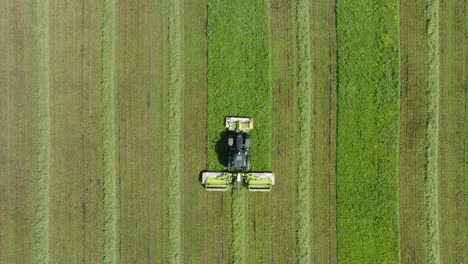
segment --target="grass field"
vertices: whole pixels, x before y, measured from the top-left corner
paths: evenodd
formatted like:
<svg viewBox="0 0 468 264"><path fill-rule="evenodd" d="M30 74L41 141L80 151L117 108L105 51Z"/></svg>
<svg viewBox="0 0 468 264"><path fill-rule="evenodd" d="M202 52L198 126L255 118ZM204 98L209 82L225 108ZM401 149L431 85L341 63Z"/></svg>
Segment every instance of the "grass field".
<svg viewBox="0 0 468 264"><path fill-rule="evenodd" d="M0 263L393 263L468 263L468 121L467 109L468 80L468 20L466 0L385 1L303 0L250 0L246 1L188 0L17 1L7 0L0 2L0 188ZM270 193L207 193L199 182L200 171L226 169L224 117L233 115L254 117L251 152L253 170L273 170L276 175L276 184Z"/></svg>

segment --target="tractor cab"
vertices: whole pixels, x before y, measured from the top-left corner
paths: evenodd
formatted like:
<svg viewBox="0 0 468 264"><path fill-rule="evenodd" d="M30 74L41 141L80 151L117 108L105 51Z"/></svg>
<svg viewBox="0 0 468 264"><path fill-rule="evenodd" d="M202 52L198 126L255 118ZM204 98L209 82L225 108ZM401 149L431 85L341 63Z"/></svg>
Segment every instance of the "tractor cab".
<svg viewBox="0 0 468 264"><path fill-rule="evenodd" d="M230 133L228 136L228 145L229 149L228 156L228 172L246 172L250 171L250 158L249 154L250 142L250 137L247 133L243 132L230 131Z"/></svg>

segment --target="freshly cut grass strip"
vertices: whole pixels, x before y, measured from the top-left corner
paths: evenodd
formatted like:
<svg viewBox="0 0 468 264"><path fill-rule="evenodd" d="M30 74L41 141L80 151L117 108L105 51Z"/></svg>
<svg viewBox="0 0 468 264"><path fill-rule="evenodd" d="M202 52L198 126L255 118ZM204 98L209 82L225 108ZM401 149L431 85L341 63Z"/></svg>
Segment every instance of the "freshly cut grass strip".
<svg viewBox="0 0 468 264"><path fill-rule="evenodd" d="M337 139L337 222L338 244L338 262L361 263L395 263L399 262L398 249L397 187L397 154L399 105L398 42L398 1L349 1L339 0L337 4L338 77L338 116Z"/></svg>
<svg viewBox="0 0 468 264"><path fill-rule="evenodd" d="M168 197L168 234L169 242L168 259L169 263L180 263L183 258L181 239L181 195L182 181L181 171L181 138L183 137L182 128L183 99L184 77L184 54L183 39L184 29L182 25L182 0L176 0L174 1L168 1L168 16L169 20L168 29L168 39L169 43L168 56L169 67L168 92L168 112L169 116L168 121L167 145L168 171L167 170L169 188Z"/></svg>
<svg viewBox="0 0 468 264"><path fill-rule="evenodd" d="M426 151L425 156L425 196L427 235L427 242L426 246L427 256L426 263L440 263L439 243L438 200L437 188L438 178L437 160L438 154L438 140L439 122L438 118L439 106L439 46L439 28L438 24L439 16L439 0L426 0L427 39L428 77L425 96L426 96L426 124L425 147Z"/></svg>
<svg viewBox="0 0 468 264"><path fill-rule="evenodd" d="M117 188L118 180L118 142L117 119L117 103L115 79L115 40L116 24L115 19L116 13L115 0L103 0L102 23L101 27L102 47L102 71L101 94L101 118L103 149L102 155L103 173L103 199L104 221L103 233L102 258L103 263L116 263L119 261L118 256L119 235L118 226L118 215L119 201Z"/></svg>
<svg viewBox="0 0 468 264"><path fill-rule="evenodd" d="M296 217L297 253L297 263L308 263L311 257L310 240L310 220L309 197L310 193L308 184L311 171L311 157L312 117L311 108L312 110L312 95L310 43L310 15L309 2L304 0L299 0L296 9L297 58L298 62L297 85L298 110L297 114L298 134L297 139L298 157L296 186L297 184Z"/></svg>
<svg viewBox="0 0 468 264"><path fill-rule="evenodd" d="M37 77L38 125L38 169L36 211L35 242L36 263L50 263L49 244L49 215L50 211L49 204L49 189L52 159L51 148L51 124L49 64L49 13L48 15L49 1L34 1L34 36L37 47Z"/></svg>
<svg viewBox="0 0 468 264"><path fill-rule="evenodd" d="M224 117L229 116L251 116L254 120L254 128L251 132L252 139L251 156L252 170L270 170L271 136L272 94L270 80L268 9L267 1L221 1L209 0L208 5L208 155L208 170L226 170L227 155L223 150L226 143L221 137L224 130ZM269 204L255 201L268 200L264 197L255 198L259 195L269 194L249 194L244 190L239 198L235 193L232 199L223 197L225 211L231 208L232 222L223 224L232 228L232 235L230 261L234 263L244 263L252 256L249 252L249 248L256 250L262 250L263 246L247 236L249 228L247 213L248 197L254 201L255 211L264 211ZM268 215L261 219L255 219L257 224L267 220ZM261 233L256 236L266 237L269 235ZM231 196L230 192L222 196Z"/></svg>
<svg viewBox="0 0 468 264"><path fill-rule="evenodd" d="M248 199L247 198L248 194L246 190L242 189L240 193L240 197L236 192L232 198L232 215L231 213L233 230L232 235L232 255L233 263L247 263L248 255L246 254L247 250L246 246L248 239L248 230L246 227L248 211L247 210Z"/></svg>

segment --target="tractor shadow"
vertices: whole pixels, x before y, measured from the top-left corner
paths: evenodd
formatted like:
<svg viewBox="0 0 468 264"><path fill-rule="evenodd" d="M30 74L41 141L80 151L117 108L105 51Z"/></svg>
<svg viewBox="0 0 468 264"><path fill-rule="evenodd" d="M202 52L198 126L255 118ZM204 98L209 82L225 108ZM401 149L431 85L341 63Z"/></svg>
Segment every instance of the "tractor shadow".
<svg viewBox="0 0 468 264"><path fill-rule="evenodd" d="M229 132L230 131L226 130L221 133L220 134L220 139L216 142L215 146L215 150L218 156L218 159L219 163L226 167L228 166L228 151L229 153L228 138Z"/></svg>

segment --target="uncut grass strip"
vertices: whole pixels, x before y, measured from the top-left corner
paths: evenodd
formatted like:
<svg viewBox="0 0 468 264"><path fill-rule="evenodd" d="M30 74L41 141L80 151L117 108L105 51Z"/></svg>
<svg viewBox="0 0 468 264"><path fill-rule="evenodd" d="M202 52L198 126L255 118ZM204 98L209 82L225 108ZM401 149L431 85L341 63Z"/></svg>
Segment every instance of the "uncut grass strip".
<svg viewBox="0 0 468 264"><path fill-rule="evenodd" d="M101 32L102 41L101 45L102 69L101 96L101 122L103 149L101 160L103 168L103 207L104 215L102 249L102 263L119 263L119 258L118 249L119 245L118 214L119 203L118 192L118 148L117 107L117 94L115 82L115 42L116 24L115 20L116 8L116 4L115 0L103 0Z"/></svg>
<svg viewBox="0 0 468 264"><path fill-rule="evenodd" d="M36 220L35 231L35 247L36 263L50 263L49 248L50 243L49 230L49 220L50 216L49 197L50 192L49 187L50 182L52 161L51 138L51 119L50 98L49 43L49 1L34 1L34 36L37 47L37 82L36 86L38 105L38 140L39 144L37 154L38 170L36 206L36 211L35 216Z"/></svg>
<svg viewBox="0 0 468 264"><path fill-rule="evenodd" d="M426 208L426 216L427 238L426 250L427 252L426 263L440 263L440 253L439 242L440 238L439 229L438 192L437 184L438 182L438 167L439 117L439 76L440 74L439 69L440 65L439 60L440 44L439 35L439 0L426 0L426 15L427 53L427 57L428 77L425 94L426 98L426 124L425 147L425 186L426 200L425 204Z"/></svg>
<svg viewBox="0 0 468 264"><path fill-rule="evenodd" d="M226 116L251 116L255 121L255 127L251 132L252 141L251 154L252 170L269 170L271 143L270 139L271 113L271 89L269 85L270 71L269 55L268 12L266 1L255 1L242 4L238 1L208 1L208 8L208 113L208 149L208 170L226 170L224 163L227 158L217 154L216 149L220 150L220 146L225 143L220 137L224 130L222 124ZM238 241L228 240L231 248L235 245L241 245L244 256L240 260L233 259L241 253L227 251L224 256L228 255L231 262L242 261L251 261L258 262L261 256L258 252L269 251L270 233L265 228L264 222L269 223L270 214L265 211L268 206L268 198L261 194L245 194L249 196L247 218L241 217L244 223L237 221L233 216L230 223L224 223L232 233L236 231L232 238L244 239L244 232L249 231L245 241ZM228 215L227 210L232 214L244 211L234 208L234 201L231 205L231 193L223 194L223 216ZM230 234L225 234L223 238L228 238ZM228 248L225 243L223 239L223 246Z"/></svg>
<svg viewBox="0 0 468 264"><path fill-rule="evenodd" d="M395 263L399 260L398 251L397 162L399 101L398 32L398 0L378 2L370 0L362 1L337 1L338 80L337 155L337 218L338 262L342 261L359 263L372 262L382 262Z"/></svg>
<svg viewBox="0 0 468 264"><path fill-rule="evenodd" d="M168 166L169 188L168 199L169 203L168 208L168 222L169 220L168 231L169 244L168 259L169 263L180 263L183 258L181 234L181 219L182 215L181 200L181 186L182 188L181 177L181 155L180 150L182 134L182 121L183 105L180 103L183 102L184 70L184 58L183 39L184 29L182 25L182 0L168 1L168 16L169 20L168 27L168 39L169 43L168 58L169 66L168 71L169 75L168 86L168 110L169 118L167 140Z"/></svg>
<svg viewBox="0 0 468 264"><path fill-rule="evenodd" d="M297 67L297 104L298 108L297 113L298 132L297 139L298 156L296 186L297 184L296 205L296 222L297 250L296 255L298 263L308 263L311 257L310 238L311 240L310 215L310 207L309 209L310 193L308 179L311 173L311 155L310 148L312 141L312 116L311 118L312 102L311 58L310 49L310 8L309 1L302 0L298 0L296 10L296 17Z"/></svg>

